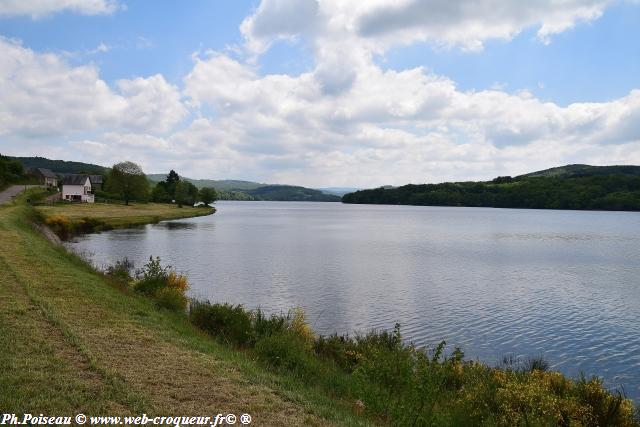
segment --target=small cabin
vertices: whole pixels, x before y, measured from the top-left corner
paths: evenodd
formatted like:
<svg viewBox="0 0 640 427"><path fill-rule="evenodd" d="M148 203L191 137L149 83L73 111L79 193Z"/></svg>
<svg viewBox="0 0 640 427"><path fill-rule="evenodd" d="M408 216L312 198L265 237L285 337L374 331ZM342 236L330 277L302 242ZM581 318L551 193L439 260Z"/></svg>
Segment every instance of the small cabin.
<svg viewBox="0 0 640 427"><path fill-rule="evenodd" d="M88 175L68 175L63 178L62 185L62 200L72 202L77 202L94 203L94 195L92 191L92 186L90 178Z"/></svg>
<svg viewBox="0 0 640 427"><path fill-rule="evenodd" d="M49 169L43 168L34 168L32 174L39 178L40 182L44 185L50 187L58 187L58 178L56 174Z"/></svg>

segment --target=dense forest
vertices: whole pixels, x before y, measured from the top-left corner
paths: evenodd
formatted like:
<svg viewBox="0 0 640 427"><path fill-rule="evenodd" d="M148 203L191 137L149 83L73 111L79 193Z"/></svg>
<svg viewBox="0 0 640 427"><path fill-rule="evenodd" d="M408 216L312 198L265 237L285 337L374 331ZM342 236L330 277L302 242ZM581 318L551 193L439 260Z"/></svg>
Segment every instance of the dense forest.
<svg viewBox="0 0 640 427"><path fill-rule="evenodd" d="M19 161L23 165L25 169L31 169L42 168L49 169L59 174L76 173L99 175L107 175L107 168L103 166L88 163L59 160L53 160L41 157L13 157L12 159Z"/></svg>
<svg viewBox="0 0 640 427"><path fill-rule="evenodd" d="M466 182L416 185L407 185L395 188L380 188L360 191L345 195L342 199L343 203L442 206L493 207L502 208L568 209L585 210L617 210L640 211L640 168L632 167L626 170L622 169L610 169L607 176L599 168L590 173L584 169L559 173L534 173L513 178L509 177L499 177L489 182Z"/></svg>

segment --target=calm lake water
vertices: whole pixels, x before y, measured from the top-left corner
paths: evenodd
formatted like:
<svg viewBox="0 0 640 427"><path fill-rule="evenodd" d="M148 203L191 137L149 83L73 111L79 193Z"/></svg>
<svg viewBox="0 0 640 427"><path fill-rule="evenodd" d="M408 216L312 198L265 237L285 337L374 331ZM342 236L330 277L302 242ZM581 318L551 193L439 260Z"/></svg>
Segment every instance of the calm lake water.
<svg viewBox="0 0 640 427"><path fill-rule="evenodd" d="M417 344L433 346L441 340L462 347L468 358L478 358L493 365L509 354L522 357L544 355L552 367L570 375L586 374L602 376L610 387L623 387L628 396L640 401L640 213L521 210L470 208L353 205L330 203L260 202L218 202L216 215L83 236L68 246L89 256L98 267L126 256L140 268L152 254L187 274L192 285L192 295L214 301L238 303L277 312L303 306L313 327L321 333L366 331L375 328L391 329L399 321L405 338Z"/></svg>

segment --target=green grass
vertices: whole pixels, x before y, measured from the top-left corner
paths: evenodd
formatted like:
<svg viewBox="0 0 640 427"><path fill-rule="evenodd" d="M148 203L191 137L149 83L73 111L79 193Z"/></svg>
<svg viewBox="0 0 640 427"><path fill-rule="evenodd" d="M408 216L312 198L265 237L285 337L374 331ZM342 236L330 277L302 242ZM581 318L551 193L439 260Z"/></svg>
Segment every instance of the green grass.
<svg viewBox="0 0 640 427"><path fill-rule="evenodd" d="M153 223L164 220L168 220L209 215L215 212L215 208L207 207L186 207L180 208L176 205L170 204L151 203L139 204L135 203L128 206L121 204L97 203L84 203L80 204L60 203L54 205L37 207L37 211L45 217L52 217L56 216L68 218L71 222L78 221L84 218L91 218L97 220L111 228L120 228Z"/></svg>
<svg viewBox="0 0 640 427"><path fill-rule="evenodd" d="M212 413L251 413L255 425L362 425L368 422L352 412L349 403L327 397L325 393L293 377L270 372L244 352L233 350L220 344L188 322L185 317L157 307L151 300L114 285L77 257L50 243L35 231L29 222L34 213L31 207L16 204L0 208L0 311L0 407L5 412L114 414L205 415ZM91 209L87 205L63 207L67 214L74 208Z"/></svg>

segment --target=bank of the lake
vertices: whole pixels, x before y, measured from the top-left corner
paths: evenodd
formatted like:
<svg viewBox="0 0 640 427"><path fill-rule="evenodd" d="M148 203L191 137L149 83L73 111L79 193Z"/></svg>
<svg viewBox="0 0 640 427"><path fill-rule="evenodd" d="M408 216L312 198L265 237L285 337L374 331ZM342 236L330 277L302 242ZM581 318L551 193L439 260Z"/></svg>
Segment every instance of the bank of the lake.
<svg viewBox="0 0 640 427"><path fill-rule="evenodd" d="M0 353L0 406L10 412L65 413L138 413L207 415L211 412L251 413L255 425L307 425L322 424L353 425L375 423L400 424L399 420L412 420L414 425L467 425L472 424L495 425L578 423L582 425L638 425L632 418L632 404L609 393L596 381L572 381L555 372L544 372L544 364L534 364L521 370L491 368L477 362L463 362L456 353L449 357L432 353L428 355L400 343L395 334L382 334L360 341L314 339L309 348L290 335L285 342L267 336L254 347L237 348L220 344L187 322L185 315L158 309L153 301L136 294L89 267L84 261L49 243L33 229L31 221L38 218L30 206L18 205L0 209L0 239L5 242L0 253L0 268L8 273L0 276L0 292L4 303L0 308L0 340L7 351Z"/></svg>
<svg viewBox="0 0 640 427"><path fill-rule="evenodd" d="M270 373L244 353L219 344L188 323L183 316L158 309L152 301L114 285L80 259L63 248L52 244L33 228L32 223L36 216L32 208L23 204L0 207L0 331L0 408L9 413L113 415L133 414L188 415L214 415L218 413L251 414L255 425L359 425L368 423L351 412L347 403L332 399L295 379Z"/></svg>

